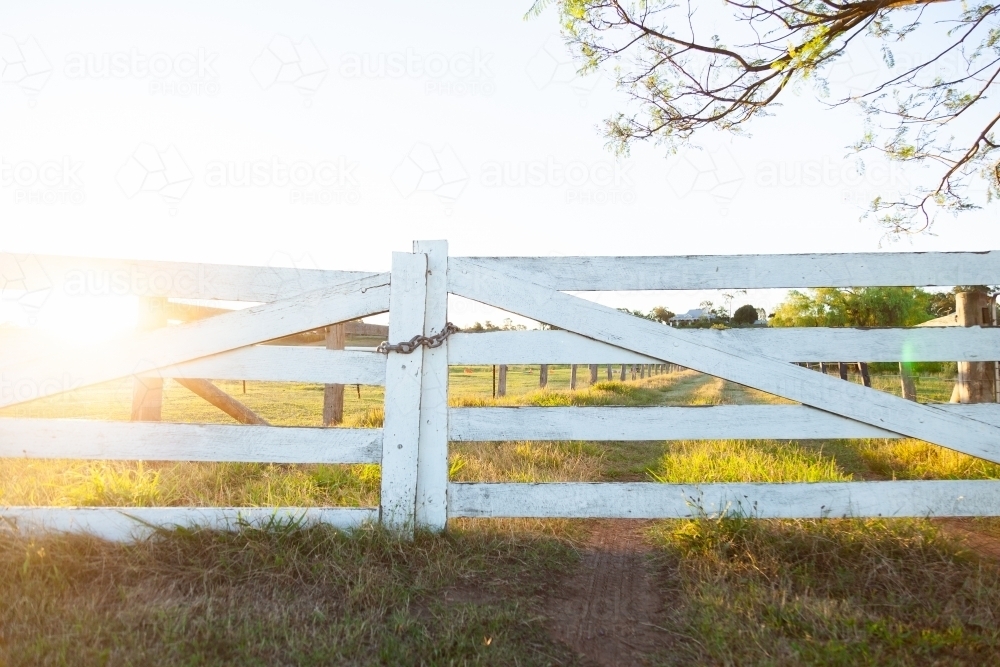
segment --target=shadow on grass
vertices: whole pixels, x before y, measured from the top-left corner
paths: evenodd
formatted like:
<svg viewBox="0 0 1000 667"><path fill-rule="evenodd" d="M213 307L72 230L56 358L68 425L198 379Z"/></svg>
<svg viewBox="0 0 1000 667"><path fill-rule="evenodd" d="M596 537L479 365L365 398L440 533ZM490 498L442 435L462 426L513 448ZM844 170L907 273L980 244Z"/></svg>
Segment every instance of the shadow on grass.
<svg viewBox="0 0 1000 667"><path fill-rule="evenodd" d="M7 664L515 664L574 664L573 655L548 637L537 602L545 587L576 563L576 553L566 540L537 532L456 525L447 535L418 534L414 542L402 542L373 527L349 535L324 527L283 527L227 533L204 531L164 532L139 543L122 545L79 536L53 536L40 539L4 535L0 543L0 663Z"/></svg>
<svg viewBox="0 0 1000 667"><path fill-rule="evenodd" d="M1000 656L1000 575L994 563L982 561L944 538L930 522L917 520L847 520L779 521L732 517L716 520L673 521L660 523L648 535L657 546L656 563L666 599L671 599L661 624L680 639L664 664L831 665L945 664L994 665Z"/></svg>

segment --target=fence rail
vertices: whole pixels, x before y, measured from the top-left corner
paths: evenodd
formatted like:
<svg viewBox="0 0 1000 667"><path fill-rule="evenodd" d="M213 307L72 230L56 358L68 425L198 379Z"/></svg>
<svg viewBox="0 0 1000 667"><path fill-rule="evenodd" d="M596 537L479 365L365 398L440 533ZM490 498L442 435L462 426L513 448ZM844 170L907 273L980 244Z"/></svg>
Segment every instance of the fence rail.
<svg viewBox="0 0 1000 667"><path fill-rule="evenodd" d="M89 531L114 540L140 537L160 525L227 527L279 519L323 522L347 528L375 520L406 534L416 526L441 530L449 517L679 517L736 510L758 517L959 516L1000 515L1000 482L963 480L761 484L661 484L657 483L533 484L448 483L448 442L512 440L615 440L874 438L914 437L1000 463L1000 405L924 405L799 367L796 363L837 360L982 362L1000 359L1000 328L678 330L627 315L564 292L569 291L987 284L1000 283L1000 253L898 253L774 256L449 258L446 241L421 241L411 253L394 253L391 274L36 256L0 256L0 266L13 264L24 274L23 289L92 290L101 283L131 296L252 301L261 304L229 313L203 306L181 308L193 321L149 331L87 350L0 357L0 388L0 407L119 378L138 377L154 386L161 378L243 380L386 386L383 429L320 428L0 418L0 457L309 463L379 463L382 468L378 508L0 508L0 519L16 528ZM688 368L788 399L796 404L687 407L448 408L448 366L492 364L664 364ZM437 334L445 328L449 293L553 325L557 330L454 334L439 348L421 348L411 354L350 350L326 337L325 348L287 345L281 340L307 333L321 343L325 327L388 311L390 343ZM354 329L375 335L385 330L356 324Z"/></svg>

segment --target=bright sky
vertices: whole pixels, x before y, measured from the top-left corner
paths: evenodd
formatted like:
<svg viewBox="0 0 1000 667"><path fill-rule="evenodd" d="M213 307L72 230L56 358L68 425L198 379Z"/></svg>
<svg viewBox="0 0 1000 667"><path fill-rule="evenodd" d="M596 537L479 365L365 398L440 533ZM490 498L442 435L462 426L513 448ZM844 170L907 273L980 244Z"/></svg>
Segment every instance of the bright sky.
<svg viewBox="0 0 1000 667"><path fill-rule="evenodd" d="M886 188L906 188L912 179L902 169L871 163L862 177L845 147L860 137L861 121L854 109L825 110L808 87L755 126L749 139L706 138L705 147L667 158L655 146L642 146L619 162L605 149L598 125L625 102L606 77L579 78L558 33L554 11L524 22L529 3L388 2L379 4L314 2L175 2L3 3L0 7L0 55L5 66L0 95L0 251L373 270L388 269L391 250L410 250L410 240L447 238L454 255L691 254L878 251L882 230L858 217L873 196ZM934 232L883 250L980 250L1000 247L995 206L954 219L942 217ZM681 312L719 294L602 295L603 302L645 309L660 303ZM869 49L842 64L832 77L834 87L864 85L881 65ZM484 310L457 305L452 318L461 323L487 315ZM749 294L746 300L770 310L782 294ZM895 54L904 63L921 55L916 40Z"/></svg>

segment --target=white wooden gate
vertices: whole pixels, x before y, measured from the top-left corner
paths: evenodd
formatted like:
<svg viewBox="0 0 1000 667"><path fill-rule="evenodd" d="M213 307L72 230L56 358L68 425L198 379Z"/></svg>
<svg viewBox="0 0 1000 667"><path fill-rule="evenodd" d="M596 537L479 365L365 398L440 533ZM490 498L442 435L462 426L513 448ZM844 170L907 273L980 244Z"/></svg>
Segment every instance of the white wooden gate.
<svg viewBox="0 0 1000 667"><path fill-rule="evenodd" d="M879 438L913 437L1000 463L1000 410L998 405L923 405L808 370L789 362L852 359L879 361L969 361L1000 360L1000 328L678 330L624 314L565 292L688 289L922 286L1000 283L1000 253L894 253L836 255L655 257L449 258L446 241L415 242L413 253L394 253L391 274L30 257L54 290L97 274L124 286L127 293L141 296L252 301L262 305L196 322L136 335L127 342L96 346L86 354L28 354L0 350L0 407L130 375L385 385L384 429L303 428L0 418L0 457L382 464L382 488L379 508L0 508L2 520L21 529L83 530L116 540L139 536L160 525L206 525L221 528L283 516L348 528L376 520L407 533L415 526L441 530L449 517L599 517L668 518L738 508L759 517L918 516L1000 516L1000 481L978 480L758 484L562 483L532 484L448 483L448 441L545 440L597 440ZM796 401L798 405L745 405L704 407L448 408L448 365L535 363L664 363L673 363ZM446 324L449 292L556 326L561 330L454 334L442 347L401 354L257 345L265 341L389 310L391 343L441 332Z"/></svg>

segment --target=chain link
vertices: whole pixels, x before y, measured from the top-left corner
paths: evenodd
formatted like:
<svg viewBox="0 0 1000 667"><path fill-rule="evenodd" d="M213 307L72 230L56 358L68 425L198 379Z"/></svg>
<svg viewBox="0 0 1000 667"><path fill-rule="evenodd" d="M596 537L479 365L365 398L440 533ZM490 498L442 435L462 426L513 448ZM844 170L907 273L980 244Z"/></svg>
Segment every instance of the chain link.
<svg viewBox="0 0 1000 667"><path fill-rule="evenodd" d="M385 354L391 351L403 354L410 354L418 348L422 346L430 348L440 347L451 334L461 331L458 327L452 323L448 322L442 331L431 336L416 335L408 341L405 341L391 346L387 341L383 341L376 349L376 351Z"/></svg>

